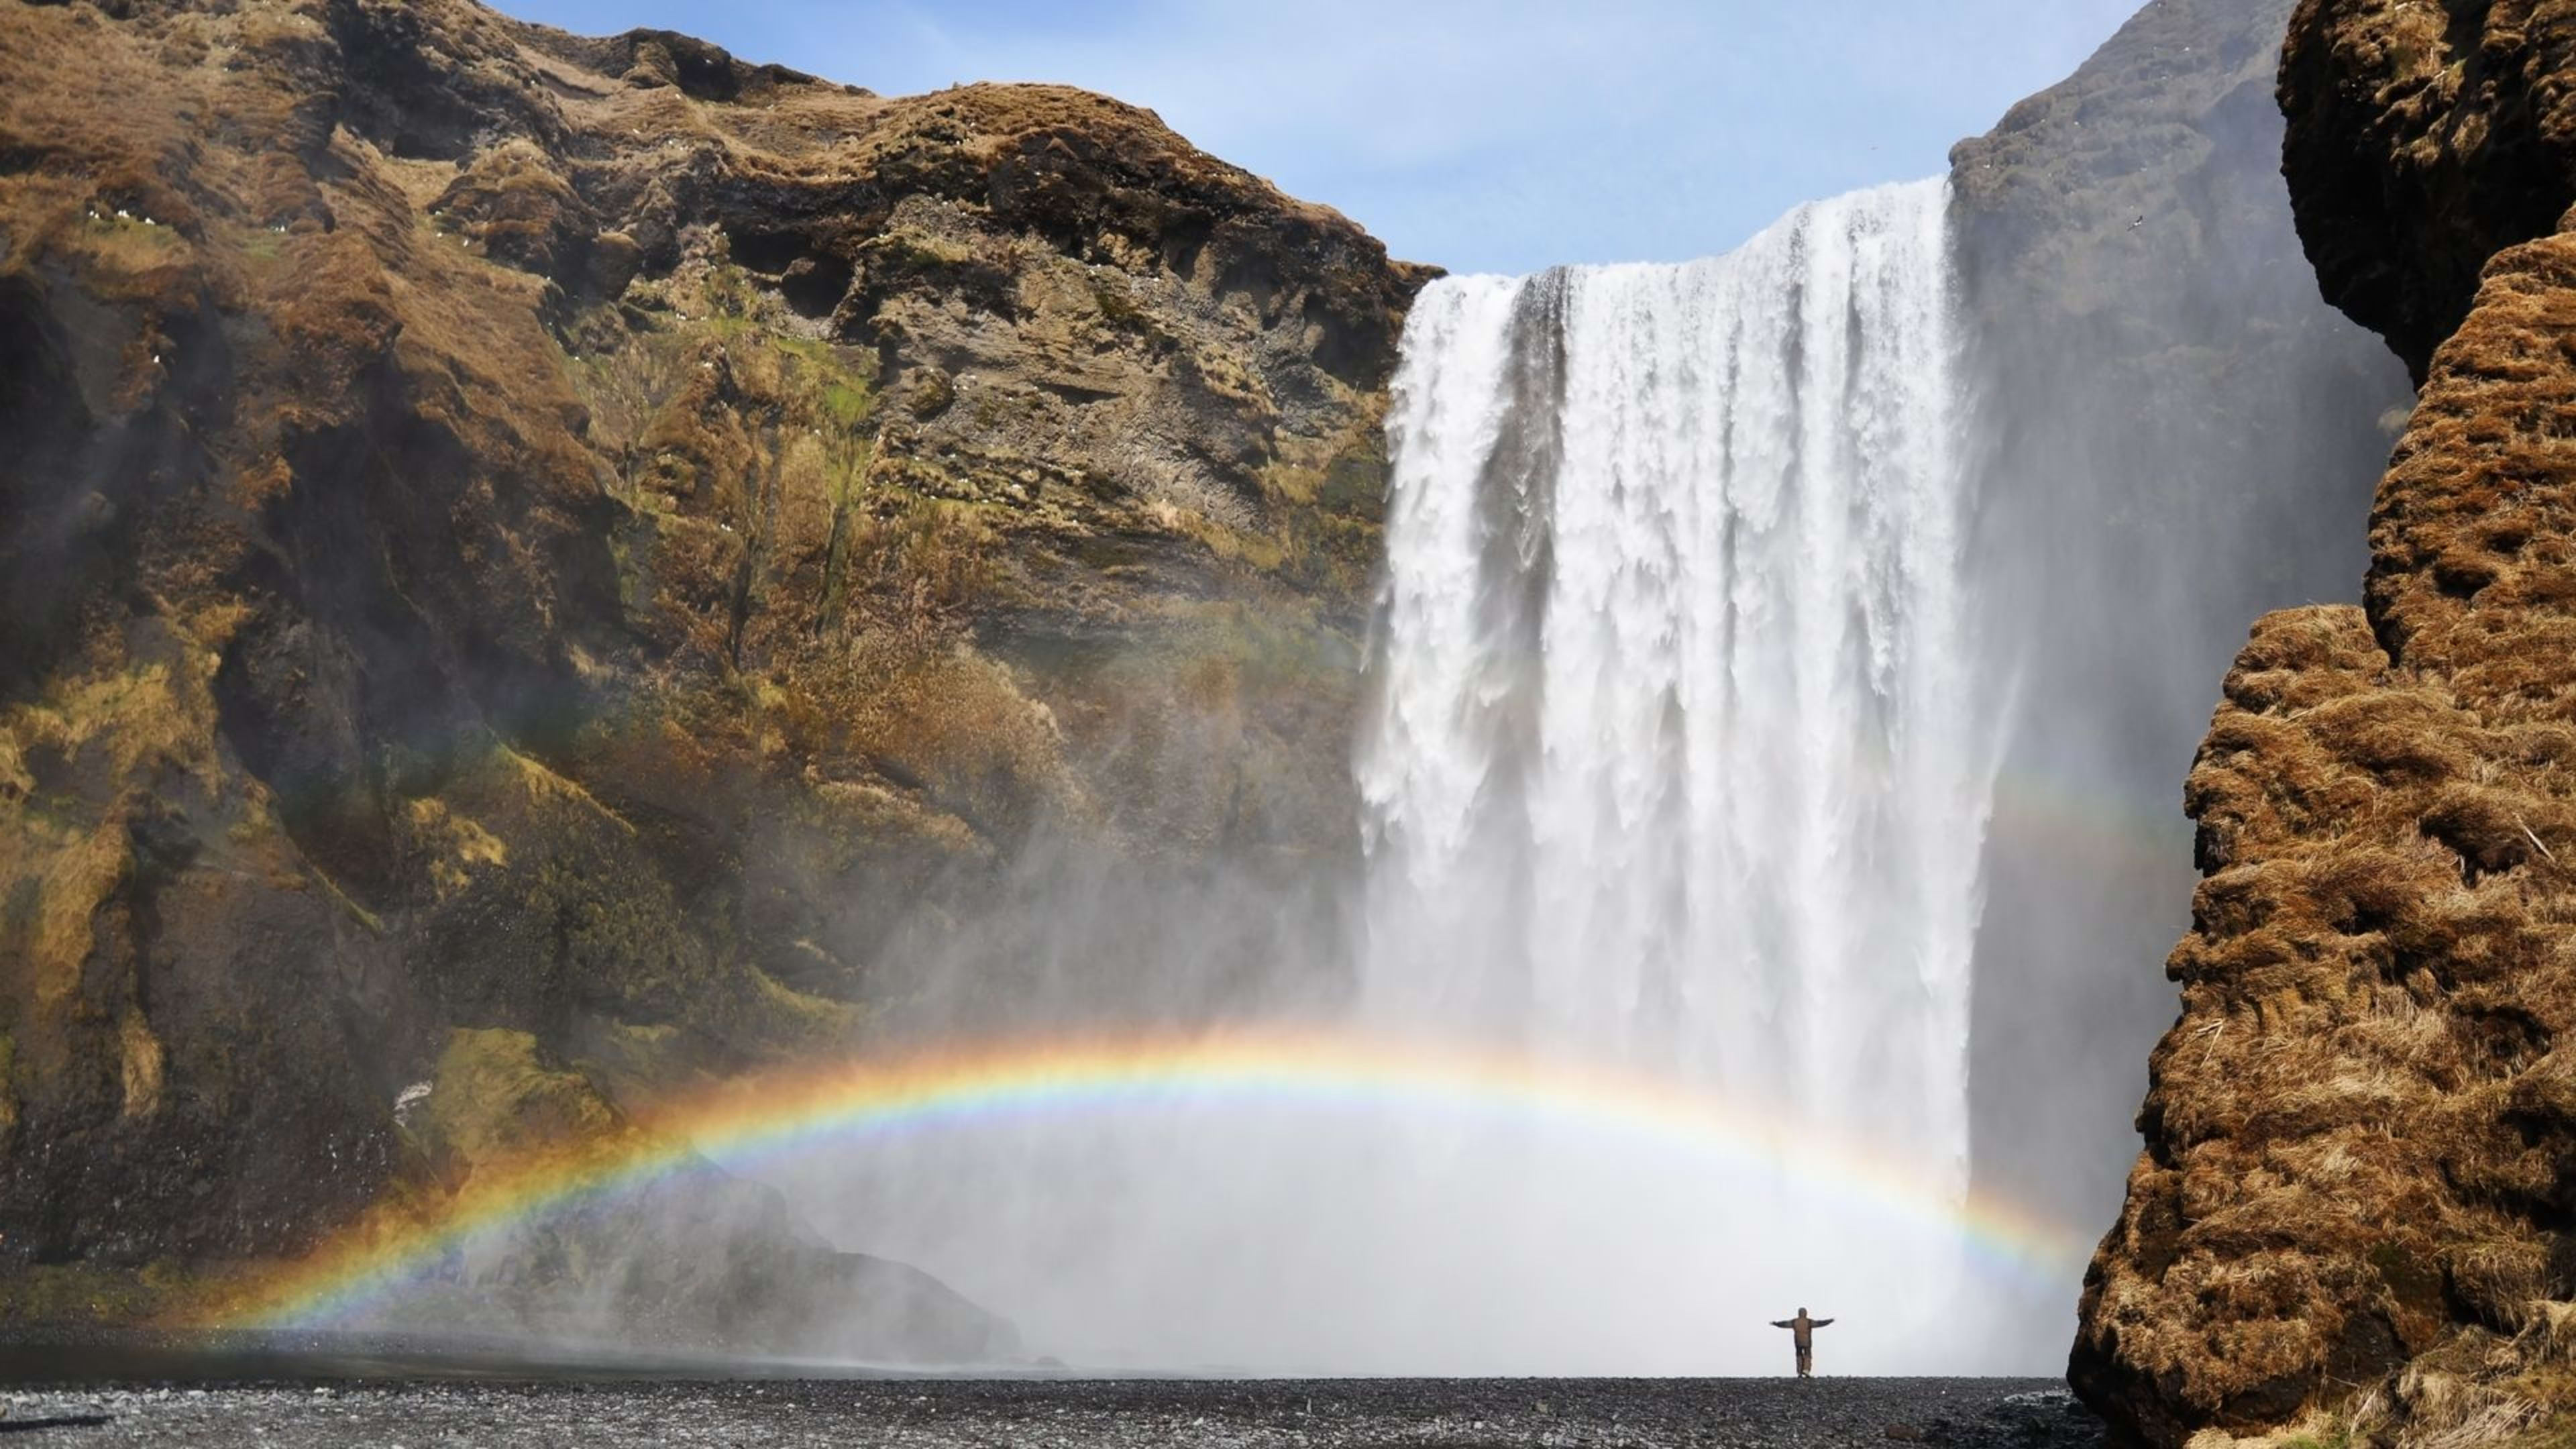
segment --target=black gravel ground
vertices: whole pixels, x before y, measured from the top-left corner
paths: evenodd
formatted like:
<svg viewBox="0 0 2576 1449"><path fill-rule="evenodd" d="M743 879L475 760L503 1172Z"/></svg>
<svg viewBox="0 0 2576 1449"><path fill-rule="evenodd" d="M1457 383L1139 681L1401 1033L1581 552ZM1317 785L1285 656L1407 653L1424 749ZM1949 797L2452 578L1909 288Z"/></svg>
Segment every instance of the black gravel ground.
<svg viewBox="0 0 2576 1449"><path fill-rule="evenodd" d="M1962 1449L2099 1449L2102 1427L2050 1381L1986 1379L1478 1380L1176 1380L1025 1379L489 1380L37 1385L0 1389L0 1444L88 1449L115 1446L373 1446L377 1449L446 1449L450 1446L919 1446L1247 1446L1442 1446L1446 1449L1502 1449L1520 1446L1725 1446L1729 1449L1779 1449L1919 1443Z"/></svg>

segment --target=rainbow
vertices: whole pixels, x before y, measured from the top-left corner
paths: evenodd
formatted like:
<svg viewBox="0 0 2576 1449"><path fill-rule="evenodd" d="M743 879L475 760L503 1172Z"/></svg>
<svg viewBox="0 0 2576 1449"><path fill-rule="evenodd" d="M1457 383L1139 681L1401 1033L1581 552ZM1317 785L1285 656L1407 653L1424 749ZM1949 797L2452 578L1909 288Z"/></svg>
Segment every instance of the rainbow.
<svg viewBox="0 0 2576 1449"><path fill-rule="evenodd" d="M822 1143L959 1128L1017 1117L1232 1102L1328 1109L1396 1107L1517 1118L1642 1140L1656 1148L1774 1171L1962 1243L1972 1257L2043 1285L2070 1283L2090 1246L2072 1232L1993 1196L1939 1190L1906 1165L1797 1128L1775 1115L1667 1081L1509 1053L1411 1040L1278 1031L1005 1041L742 1078L697 1097L640 1114L635 1146L602 1155L532 1161L516 1169L482 1170L428 1219L333 1242L275 1275L218 1316L224 1324L293 1329L349 1321L467 1242L581 1202L631 1189L710 1159L727 1167Z"/></svg>

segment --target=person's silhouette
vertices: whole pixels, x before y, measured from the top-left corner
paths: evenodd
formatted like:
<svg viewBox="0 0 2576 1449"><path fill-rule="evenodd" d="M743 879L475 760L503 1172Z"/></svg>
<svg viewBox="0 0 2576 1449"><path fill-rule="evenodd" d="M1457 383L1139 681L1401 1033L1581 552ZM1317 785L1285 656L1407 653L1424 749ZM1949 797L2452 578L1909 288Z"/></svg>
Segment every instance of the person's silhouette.
<svg viewBox="0 0 2576 1449"><path fill-rule="evenodd" d="M1813 1352L1813 1330L1831 1324L1834 1320L1830 1318L1818 1319L1810 1318L1807 1308L1801 1306L1793 1319L1772 1321L1772 1326L1788 1329L1793 1333L1797 1376L1803 1378L1812 1376Z"/></svg>

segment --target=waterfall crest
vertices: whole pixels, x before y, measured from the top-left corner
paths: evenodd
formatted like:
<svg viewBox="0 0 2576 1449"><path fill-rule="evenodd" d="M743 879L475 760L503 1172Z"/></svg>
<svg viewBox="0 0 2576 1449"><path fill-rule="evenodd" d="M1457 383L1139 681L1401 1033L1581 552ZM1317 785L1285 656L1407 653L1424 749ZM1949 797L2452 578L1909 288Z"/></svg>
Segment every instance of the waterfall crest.
<svg viewBox="0 0 2576 1449"><path fill-rule="evenodd" d="M1447 1026L1668 1072L1907 1160L1917 1174L1965 1191L1969 974L1993 750L1970 673L1958 353L1942 180L1876 189L1804 207L1731 255L1683 264L1559 269L1523 279L1472 277L1435 282L1412 313L1389 424L1394 468L1369 724L1356 756L1368 861L1364 1009L1394 1024Z"/></svg>

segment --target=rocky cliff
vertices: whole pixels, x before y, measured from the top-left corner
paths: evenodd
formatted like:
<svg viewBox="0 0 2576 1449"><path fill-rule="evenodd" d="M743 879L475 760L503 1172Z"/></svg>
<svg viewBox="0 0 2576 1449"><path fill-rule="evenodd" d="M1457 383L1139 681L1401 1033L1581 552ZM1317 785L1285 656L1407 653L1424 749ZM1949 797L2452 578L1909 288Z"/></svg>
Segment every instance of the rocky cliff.
<svg viewBox="0 0 2576 1449"><path fill-rule="evenodd" d="M2186 920L2190 832L2170 802L2207 720L2203 700L2254 616L2285 604L2352 595L2362 563L2361 516L2389 440L2380 419L2409 398L2405 375L2376 338L2324 304L2300 247L2279 165L2284 123L2271 93L2292 0L2153 0L2062 83L2016 104L1991 132L1953 148L1951 182L1970 332L1978 516L1973 539L1988 679L2004 682L2005 755L1989 838L1970 1056L1976 1168L1983 1186L2072 1222L2101 1222L2118 1203L2145 1052L2172 1018L2171 994L2152 970ZM2025 1311L2061 1333L2072 1295L2052 1296Z"/></svg>
<svg viewBox="0 0 2576 1449"><path fill-rule="evenodd" d="M1150 994L1166 1012L1218 997L1294 909L1221 913L1216 876L1253 890L1328 874L1353 842L1343 754L1382 488L1381 409L1402 312L1423 279L1342 218L1195 151L1146 112L1064 88L979 86L887 99L653 31L594 41L518 23L464 0L11 3L0 14L0 991L0 1317L144 1302L100 1288L181 1265L291 1253L409 1181L396 1095L437 1075L460 1030L501 1030L610 1095L651 1093L853 1037L933 995L902 963L936 961L942 1013L1027 999L1040 968ZM1187 958L1138 946L1137 912L1101 911L1045 962L1012 930L1048 871L1181 898L1197 931Z"/></svg>
<svg viewBox="0 0 2576 1449"><path fill-rule="evenodd" d="M2326 1409L2326 1428L2406 1443L2563 1443L2576 1393L2576 1047L2576 716L2576 464L2565 444L2576 407L2576 240L2559 223L2576 191L2576 5L2303 0L2290 26L2278 92L2289 122L2284 158L2301 231L2327 296L2382 333L2424 384L2372 510L2366 604L2268 615L2238 658L2186 789L2204 878L2167 973L2182 984L2183 1015L2157 1048L2126 1205L2089 1272L2071 1377L2088 1399L2150 1443L2173 1444L2205 1426L2253 1431Z"/></svg>

